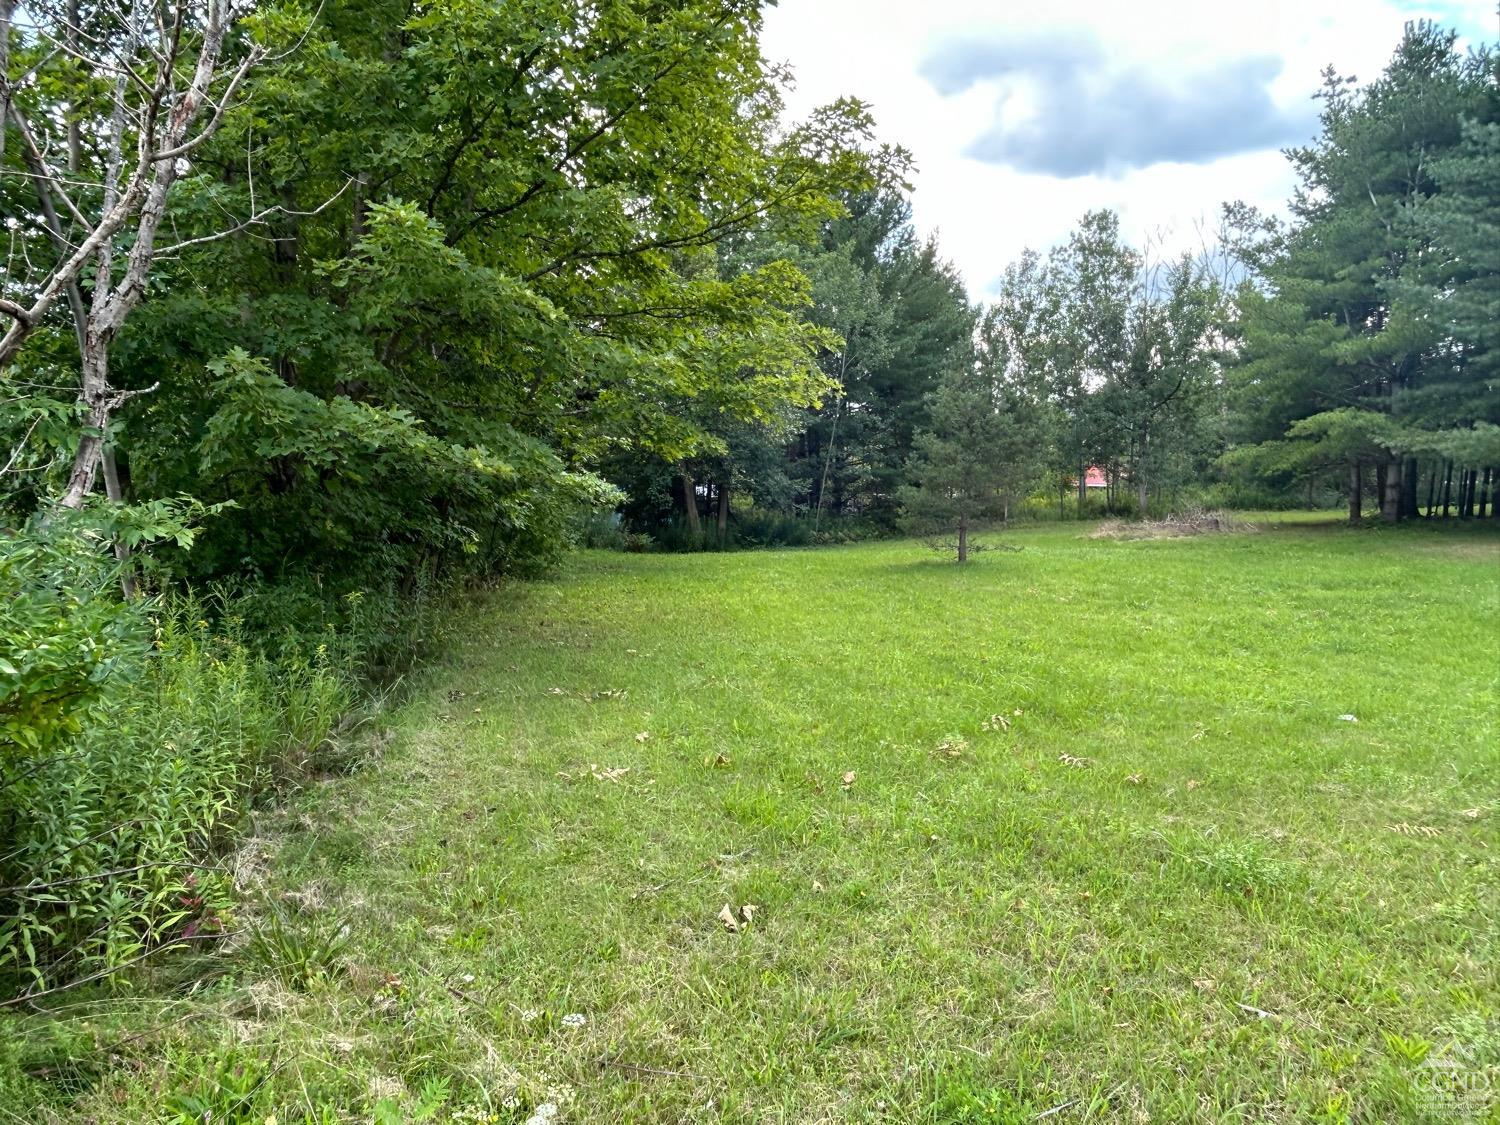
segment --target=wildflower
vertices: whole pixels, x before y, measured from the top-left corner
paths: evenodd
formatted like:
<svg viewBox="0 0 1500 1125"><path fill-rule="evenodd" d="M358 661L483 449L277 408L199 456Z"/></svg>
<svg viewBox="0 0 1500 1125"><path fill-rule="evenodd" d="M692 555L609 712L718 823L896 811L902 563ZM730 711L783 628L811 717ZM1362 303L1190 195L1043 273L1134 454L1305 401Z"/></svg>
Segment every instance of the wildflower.
<svg viewBox="0 0 1500 1125"><path fill-rule="evenodd" d="M528 1023L537 1020L541 1015L540 1011L534 1008L526 1008L521 1011L520 1016L521 1020Z"/></svg>
<svg viewBox="0 0 1500 1125"><path fill-rule="evenodd" d="M586 1016L581 1013L570 1013L563 1016L561 1020L562 1026L569 1028L581 1028L585 1026L587 1022Z"/></svg>

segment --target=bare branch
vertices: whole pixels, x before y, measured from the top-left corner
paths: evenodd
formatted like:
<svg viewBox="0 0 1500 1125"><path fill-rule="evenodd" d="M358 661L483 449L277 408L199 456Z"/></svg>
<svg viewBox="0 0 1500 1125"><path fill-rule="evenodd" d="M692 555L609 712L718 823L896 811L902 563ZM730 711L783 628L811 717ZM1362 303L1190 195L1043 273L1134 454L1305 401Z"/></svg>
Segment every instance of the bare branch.
<svg viewBox="0 0 1500 1125"><path fill-rule="evenodd" d="M254 226L265 225L268 218L277 215L292 217L308 217L320 214L335 202L355 181L350 177L341 188L317 207L310 210L298 210L276 205L262 209L232 226L210 234L187 239L159 249L155 253L157 257L172 255L188 247L219 241L244 231Z"/></svg>

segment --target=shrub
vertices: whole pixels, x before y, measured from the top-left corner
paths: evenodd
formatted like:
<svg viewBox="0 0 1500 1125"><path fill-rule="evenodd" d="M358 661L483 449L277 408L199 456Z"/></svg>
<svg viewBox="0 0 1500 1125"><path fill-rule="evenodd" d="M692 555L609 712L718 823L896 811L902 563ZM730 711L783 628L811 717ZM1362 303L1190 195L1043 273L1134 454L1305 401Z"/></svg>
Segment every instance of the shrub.
<svg viewBox="0 0 1500 1125"><path fill-rule="evenodd" d="M799 547L809 545L813 540L813 529L810 521L769 511L753 509L733 517L730 530L736 545L750 547Z"/></svg>
<svg viewBox="0 0 1500 1125"><path fill-rule="evenodd" d="M43 987L118 965L162 942L204 937L221 930L230 892L224 877L199 865L212 856L253 796L301 769L308 753L324 741L354 699L354 676L335 634L287 634L296 642L278 650L246 642L240 617L213 613L186 594L122 603L112 561L98 543L54 523L0 542L0 569L10 589L0 620L5 645L0 688L0 994Z"/></svg>
<svg viewBox="0 0 1500 1125"><path fill-rule="evenodd" d="M140 606L126 606L118 598L118 567L98 537L82 531L60 518L46 522L38 521L22 533L0 536L0 590L7 591L0 615L0 768L6 776L36 768L68 736L76 734L113 688L138 675L147 652L145 618Z"/></svg>
<svg viewBox="0 0 1500 1125"><path fill-rule="evenodd" d="M591 510L585 512L578 517L574 531L574 537L579 546L589 549L626 550L626 535L619 514L612 511L607 512Z"/></svg>

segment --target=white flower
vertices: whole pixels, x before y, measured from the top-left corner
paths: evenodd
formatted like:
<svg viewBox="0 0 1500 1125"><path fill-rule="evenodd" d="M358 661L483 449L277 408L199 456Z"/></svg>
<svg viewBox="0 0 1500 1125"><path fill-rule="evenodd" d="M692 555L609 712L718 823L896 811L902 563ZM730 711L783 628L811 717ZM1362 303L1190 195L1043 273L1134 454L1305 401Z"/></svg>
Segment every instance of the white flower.
<svg viewBox="0 0 1500 1125"><path fill-rule="evenodd" d="M521 1011L520 1017L523 1022L532 1022L539 1018L541 1013L536 1008L526 1008Z"/></svg>
<svg viewBox="0 0 1500 1125"><path fill-rule="evenodd" d="M563 1016L561 1020L562 1026L569 1028L581 1028L585 1026L587 1022L586 1016L581 1013L570 1013Z"/></svg>
<svg viewBox="0 0 1500 1125"><path fill-rule="evenodd" d="M471 983L476 979L474 974L470 973L464 973L461 978L464 983Z"/></svg>
<svg viewBox="0 0 1500 1125"><path fill-rule="evenodd" d="M535 1107L534 1113L527 1120L525 1125L549 1125L557 1117L558 1107L554 1102L545 1102Z"/></svg>

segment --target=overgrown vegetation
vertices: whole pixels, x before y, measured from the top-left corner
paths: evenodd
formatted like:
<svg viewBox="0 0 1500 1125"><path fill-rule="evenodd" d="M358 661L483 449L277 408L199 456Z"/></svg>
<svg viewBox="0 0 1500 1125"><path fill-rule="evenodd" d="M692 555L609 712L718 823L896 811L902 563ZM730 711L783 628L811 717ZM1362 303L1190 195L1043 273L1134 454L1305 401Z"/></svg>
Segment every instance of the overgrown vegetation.
<svg viewBox="0 0 1500 1125"><path fill-rule="evenodd" d="M0 543L0 569L15 586L5 635L7 724L0 767L0 976L7 998L20 998L127 964L168 943L211 939L226 931L233 890L213 861L252 798L331 762L331 740L354 702L361 654L336 633L248 638L237 615L184 595L120 602L117 562L67 529Z"/></svg>

